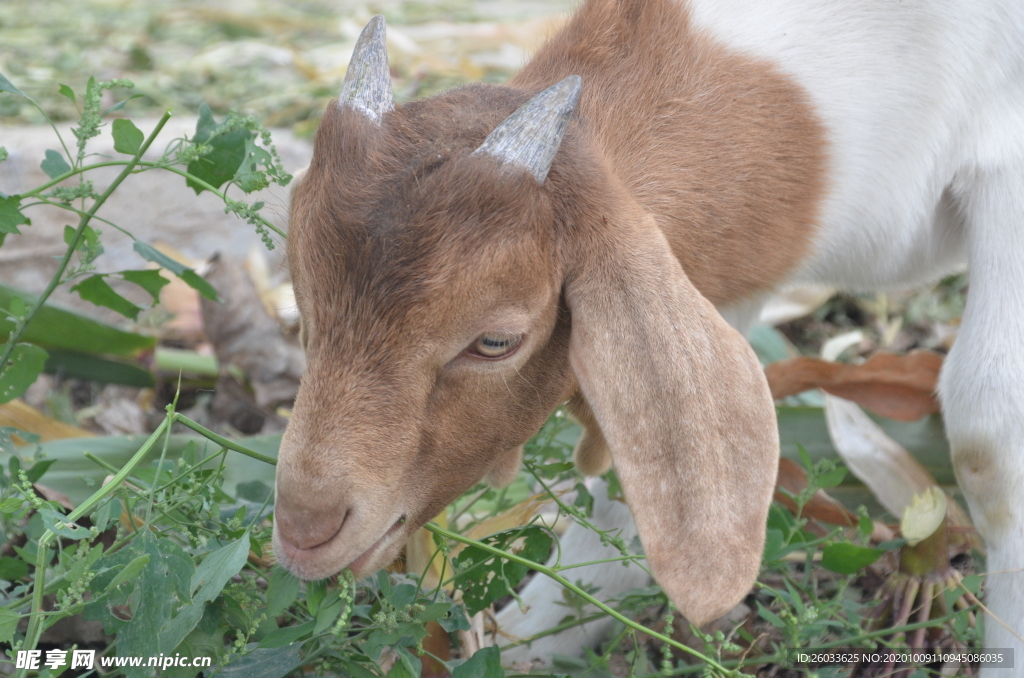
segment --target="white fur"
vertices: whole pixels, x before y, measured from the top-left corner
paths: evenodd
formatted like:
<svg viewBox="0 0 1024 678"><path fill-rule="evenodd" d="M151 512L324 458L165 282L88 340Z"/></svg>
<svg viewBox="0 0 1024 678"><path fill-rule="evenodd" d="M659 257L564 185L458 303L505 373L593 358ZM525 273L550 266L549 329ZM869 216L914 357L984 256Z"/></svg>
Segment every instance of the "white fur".
<svg viewBox="0 0 1024 678"><path fill-rule="evenodd" d="M988 566L994 573L987 580L987 605L1013 632L991 618L986 618L986 647L1014 648L1018 667L1024 665L1024 477L1024 1L1015 0L688 0L696 25L735 50L769 60L803 87L826 127L829 144L828 190L813 252L787 284L816 284L854 291L902 288L934 280L969 259L972 286L960 333L942 374L940 392L957 472L975 520L988 545ZM745 325L757 301L727 309L733 324ZM982 676L1009 675L994 669L984 669ZM600 557L581 553L581 561Z"/></svg>

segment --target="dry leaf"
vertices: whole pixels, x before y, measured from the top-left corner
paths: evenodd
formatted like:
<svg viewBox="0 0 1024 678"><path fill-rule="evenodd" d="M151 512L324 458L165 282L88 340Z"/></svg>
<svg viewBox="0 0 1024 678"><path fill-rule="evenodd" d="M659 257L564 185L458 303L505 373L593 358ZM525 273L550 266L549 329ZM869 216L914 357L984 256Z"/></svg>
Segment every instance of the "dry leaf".
<svg viewBox="0 0 1024 678"><path fill-rule="evenodd" d="M864 483L888 512L901 517L915 495L938 486L934 477L905 449L888 435L854 403L837 397L825 395L825 412L829 433L835 448L851 472ZM947 518L952 532L961 536L958 540L964 548L981 548L981 542L968 516L956 501L949 501Z"/></svg>
<svg viewBox="0 0 1024 678"><path fill-rule="evenodd" d="M42 412L19 400L13 400L0 406L0 426L13 427L28 433L33 433L40 436L40 442L47 442L60 439L91 437L96 434L81 428L76 427L46 416Z"/></svg>
<svg viewBox="0 0 1024 678"><path fill-rule="evenodd" d="M943 359L942 355L927 350L918 350L902 356L881 352L875 354L863 364L851 365L804 357L781 361L768 366L765 371L773 396L777 399L815 388L820 388L831 394L861 404L879 415L903 421L913 421L925 415L938 412L940 407L934 393Z"/></svg>

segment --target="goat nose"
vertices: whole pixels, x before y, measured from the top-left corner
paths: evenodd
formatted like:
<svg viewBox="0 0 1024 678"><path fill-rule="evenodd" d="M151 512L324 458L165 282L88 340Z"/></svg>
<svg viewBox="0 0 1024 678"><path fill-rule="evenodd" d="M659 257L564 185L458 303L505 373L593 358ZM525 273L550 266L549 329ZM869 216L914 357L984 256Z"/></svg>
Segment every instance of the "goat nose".
<svg viewBox="0 0 1024 678"><path fill-rule="evenodd" d="M277 507L275 514L275 524L279 537L285 546L298 550L309 550L322 545L332 540L343 528L350 513L349 509L341 512L326 511L313 514L303 511L292 511L282 507Z"/></svg>

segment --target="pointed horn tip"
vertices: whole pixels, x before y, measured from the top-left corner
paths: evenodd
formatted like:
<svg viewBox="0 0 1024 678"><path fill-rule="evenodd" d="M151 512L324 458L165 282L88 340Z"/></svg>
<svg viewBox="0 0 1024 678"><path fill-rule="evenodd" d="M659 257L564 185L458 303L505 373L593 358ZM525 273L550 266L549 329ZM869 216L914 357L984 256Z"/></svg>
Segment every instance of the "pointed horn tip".
<svg viewBox="0 0 1024 678"><path fill-rule="evenodd" d="M371 18L361 31L357 41L357 45L369 42L383 41L386 31L386 22L384 17L378 14Z"/></svg>
<svg viewBox="0 0 1024 678"><path fill-rule="evenodd" d="M567 106L574 109L577 104L582 88L582 78L577 75L570 75L544 91L539 96L562 99Z"/></svg>

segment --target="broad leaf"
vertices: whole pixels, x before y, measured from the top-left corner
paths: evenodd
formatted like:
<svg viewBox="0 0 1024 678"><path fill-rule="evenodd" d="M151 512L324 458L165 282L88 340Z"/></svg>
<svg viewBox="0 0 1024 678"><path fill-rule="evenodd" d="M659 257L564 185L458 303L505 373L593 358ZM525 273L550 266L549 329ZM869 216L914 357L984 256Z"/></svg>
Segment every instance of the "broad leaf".
<svg viewBox="0 0 1024 678"><path fill-rule="evenodd" d="M206 104L201 104L199 111L200 115L193 141L197 143L208 143L212 150L207 154L189 163L187 167L188 173L214 187L219 188L228 181L233 179L246 156L246 142L255 134L245 130L241 130L216 136L211 139L211 134L220 126L214 119L211 111ZM187 184L198 194L207 189L189 178Z"/></svg>
<svg viewBox="0 0 1024 678"><path fill-rule="evenodd" d="M92 263L90 262L105 251L99 239L99 235L91 226L85 226L83 230L76 249L80 252L89 254L86 263ZM70 246L74 240L77 229L67 225L64 228L64 243Z"/></svg>
<svg viewBox="0 0 1024 678"><path fill-rule="evenodd" d="M61 153L57 151L49 149L45 151L45 158L39 167L52 179L71 171L72 168L68 164Z"/></svg>
<svg viewBox="0 0 1024 678"><path fill-rule="evenodd" d="M527 573L528 568L524 565L507 561L474 546L468 546L458 557L458 571L457 584L464 592L463 598L468 614L473 615L484 609L497 600L509 594ZM538 526L505 531L485 538L481 542L539 563L545 562L549 555L553 539L548 531Z"/></svg>
<svg viewBox="0 0 1024 678"><path fill-rule="evenodd" d="M148 261L154 262L172 272L209 300L217 300L216 290L193 270L174 260L148 244L137 240L132 246L138 254Z"/></svg>
<svg viewBox="0 0 1024 678"><path fill-rule="evenodd" d="M22 616L5 608L0 608L0 643L11 643L14 634L18 624Z"/></svg>
<svg viewBox="0 0 1024 678"><path fill-rule="evenodd" d="M310 621L300 625L281 628L275 630L271 632L260 641L259 646L261 648L271 649L286 646L313 632L316 621Z"/></svg>
<svg viewBox="0 0 1024 678"><path fill-rule="evenodd" d="M827 569L840 574L853 574L877 561L885 551L878 549L868 548L845 542L829 545L823 551L821 565Z"/></svg>
<svg viewBox="0 0 1024 678"><path fill-rule="evenodd" d="M163 648L160 644L160 630L177 605L176 600L188 600L189 582L193 574L193 563L191 557L180 547L170 540L156 537L149 529L141 531L128 547L133 563L140 555L146 555L150 559L136 580L138 603L132 607L132 619L117 636L117 651L119 656L158 656ZM128 678L139 678L153 673L144 667L126 669L125 674Z"/></svg>
<svg viewBox="0 0 1024 678"><path fill-rule="evenodd" d="M245 193L251 193L263 189L270 185L265 172L260 167L268 168L272 166L273 159L269 152L257 145L255 135L245 140L244 151L244 157L237 170L234 179Z"/></svg>
<svg viewBox="0 0 1024 678"><path fill-rule="evenodd" d="M16 581L28 575L28 564L20 559L8 557L2 557L0 560L0 579L11 581ZM0 642L5 640L0 636Z"/></svg>
<svg viewBox="0 0 1024 678"><path fill-rule="evenodd" d="M77 102L76 97L73 90L69 86L65 84L60 84L59 89L59 93L67 98L74 104L77 106Z"/></svg>
<svg viewBox="0 0 1024 678"><path fill-rule="evenodd" d="M26 329L22 339L47 349L56 348L88 353L130 356L144 349L152 348L155 344L154 338L122 331L110 325L96 321L83 315L46 303L37 313ZM36 302L36 296L0 284L0 307L7 307L13 297L20 297L30 306ZM13 322L0 319L0 337L13 330Z"/></svg>
<svg viewBox="0 0 1024 678"><path fill-rule="evenodd" d="M454 669L451 674L451 678L504 678L505 673L501 664L500 649L494 645L479 650L468 660Z"/></svg>
<svg viewBox="0 0 1024 678"><path fill-rule="evenodd" d="M61 374L65 377L97 382L103 384L115 384L142 388L151 387L156 383L153 374L147 370L136 365L74 351L52 348L48 349L49 356L43 370L47 374Z"/></svg>
<svg viewBox="0 0 1024 678"><path fill-rule="evenodd" d="M76 540L87 538L91 536L90 530L67 521L66 516L52 509L44 507L39 509L45 527L59 536L67 539Z"/></svg>
<svg viewBox="0 0 1024 678"><path fill-rule="evenodd" d="M146 290L151 296L156 304L159 300L159 295L162 288L170 282L169 280L160 275L159 271L153 270L128 270L119 272L122 278L139 286Z"/></svg>
<svg viewBox="0 0 1024 678"><path fill-rule="evenodd" d="M13 196L0 199L0 234L20 234L19 225L30 225L31 221L20 212L20 199Z"/></svg>
<svg viewBox="0 0 1024 678"><path fill-rule="evenodd" d="M191 604L184 607L175 618L170 621L160 633L160 646L165 653L171 653L192 630L199 621L203 614L205 603L214 599L218 596L230 578L239 572L245 564L249 551L249 535L247 531L241 538L207 555L196 570L191 581L190 590L195 591Z"/></svg>
<svg viewBox="0 0 1024 678"><path fill-rule="evenodd" d="M292 574L279 565L275 565L270 572L267 591L267 604L266 613L269 619L279 615L297 599L300 586L300 580Z"/></svg>
<svg viewBox="0 0 1024 678"><path fill-rule="evenodd" d="M115 292L105 280L103 275L94 275L71 287L71 291L77 291L81 298L96 305L109 308L125 316L135 320L142 309Z"/></svg>
<svg viewBox="0 0 1024 678"><path fill-rule="evenodd" d="M221 678L250 678L254 676L261 678L283 678L303 664L303 660L300 656L298 647L288 646L272 649L256 649L251 652L228 663L217 675Z"/></svg>
<svg viewBox="0 0 1024 678"><path fill-rule="evenodd" d="M136 578L150 561L150 555L145 553L136 557L120 570L113 580L107 585L105 591L109 591L123 584Z"/></svg>
<svg viewBox="0 0 1024 678"><path fill-rule="evenodd" d="M7 78L0 74L0 91L4 91L14 93L22 96L26 96L23 92L13 85Z"/></svg>
<svg viewBox="0 0 1024 678"><path fill-rule="evenodd" d="M114 141L114 147L117 152L130 155L136 155L139 151L144 141L144 135L130 120L124 119L118 119L113 121L112 130L112 134Z"/></svg>
<svg viewBox="0 0 1024 678"><path fill-rule="evenodd" d="M8 402L22 395L35 381L42 370L47 358L47 352L41 348L27 343L19 343L14 348L6 365L0 365L0 404Z"/></svg>

